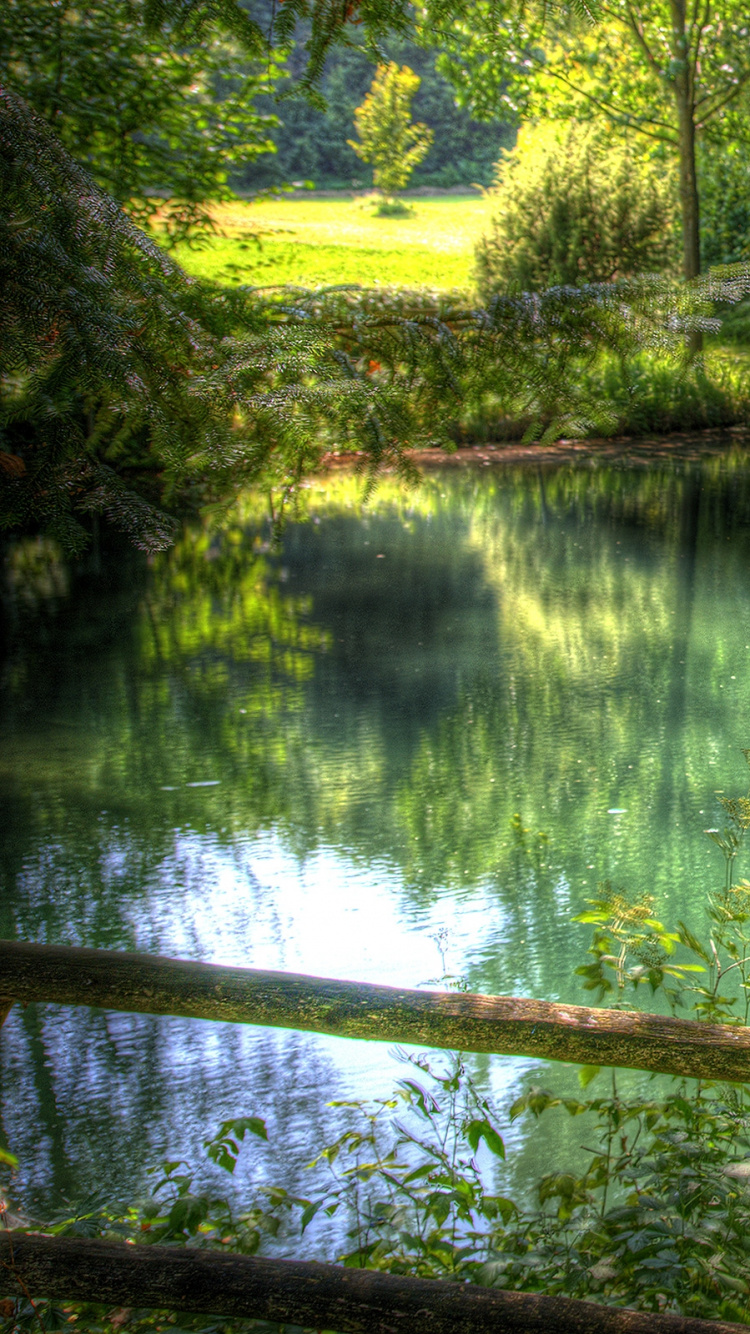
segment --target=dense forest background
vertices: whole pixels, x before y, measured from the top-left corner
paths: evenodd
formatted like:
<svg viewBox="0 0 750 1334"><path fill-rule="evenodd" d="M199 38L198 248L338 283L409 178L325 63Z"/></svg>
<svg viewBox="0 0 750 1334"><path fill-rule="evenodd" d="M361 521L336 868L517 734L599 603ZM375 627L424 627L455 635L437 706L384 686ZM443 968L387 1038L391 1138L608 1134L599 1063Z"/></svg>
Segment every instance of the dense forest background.
<svg viewBox="0 0 750 1334"><path fill-rule="evenodd" d="M363 188L372 184L372 172L346 143L353 135L354 112L369 91L375 71L372 57L363 47L337 47L328 57L320 86L327 110L318 109L301 96L278 101L269 95L257 98L258 109L276 115L281 123L269 132L277 151L254 159L232 177L240 193L296 181L311 181L316 188ZM499 121L478 122L456 104L454 88L435 68L439 55L406 40L393 39L384 47L383 58L410 66L422 81L413 103L413 118L426 123L434 132L434 142L425 160L414 170L412 187L447 188L475 184L491 186L500 150L514 145L516 129ZM301 42L292 54L288 68L292 77L298 79L305 61Z"/></svg>

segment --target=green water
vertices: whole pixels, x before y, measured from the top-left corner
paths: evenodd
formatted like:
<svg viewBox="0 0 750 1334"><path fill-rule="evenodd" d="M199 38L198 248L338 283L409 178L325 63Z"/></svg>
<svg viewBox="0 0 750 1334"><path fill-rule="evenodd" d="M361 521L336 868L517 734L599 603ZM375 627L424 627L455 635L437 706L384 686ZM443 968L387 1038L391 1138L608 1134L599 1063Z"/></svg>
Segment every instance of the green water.
<svg viewBox="0 0 750 1334"><path fill-rule="evenodd" d="M750 463L731 453L702 465L510 471L445 469L408 493L386 479L363 512L360 481L342 474L306 493L307 519L289 524L280 552L269 550L260 502L245 498L228 519L190 526L175 549L149 562L120 550L71 573L45 544L21 545L11 552L0 758L4 834L0 856L0 935L30 940L148 950L220 962L416 986L446 971L465 976L472 989L585 1001L577 976L589 930L570 922L602 879L655 895L661 916L701 931L706 891L722 879L721 857L702 831L719 822L717 795L744 792L748 774L739 748L750 745ZM302 1183L302 1169L331 1128L328 1099L386 1094L403 1071L385 1047L283 1032L33 1005L11 1013L0 1040L2 1134L22 1164L10 1190L15 1203L43 1212L91 1193L137 1194L147 1167L164 1153L202 1162L202 1140L225 1116L251 1111L268 1119L270 1146L251 1151L237 1177ZM534 1062L498 1057L477 1067L502 1108L539 1069ZM528 1179L553 1151L517 1126L508 1132L517 1180Z"/></svg>

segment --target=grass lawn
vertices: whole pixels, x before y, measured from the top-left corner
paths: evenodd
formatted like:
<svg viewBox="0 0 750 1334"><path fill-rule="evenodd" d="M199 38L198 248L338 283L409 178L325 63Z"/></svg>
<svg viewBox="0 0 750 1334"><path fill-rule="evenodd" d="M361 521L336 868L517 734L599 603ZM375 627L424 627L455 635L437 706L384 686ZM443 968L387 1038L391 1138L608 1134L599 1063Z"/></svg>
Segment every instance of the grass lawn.
<svg viewBox="0 0 750 1334"><path fill-rule="evenodd" d="M463 292L472 298L474 246L489 225L494 202L489 196L476 195L419 197L409 200L411 211L406 217L376 217L372 199L288 197L216 207L214 216L221 233L197 249L178 247L175 256L189 273L224 283L261 287L292 285L314 288L344 284ZM609 406L611 421L606 433L640 435L728 426L747 419L750 412L750 359L746 347L722 345L721 338L708 340L704 359L689 371L676 360L646 352L634 359L625 378L617 360L605 356L584 371L590 400ZM507 428L501 405L489 402L462 420L462 430L469 439L505 438ZM511 412L509 420L512 430L523 430ZM743 325L744 341L750 340Z"/></svg>
<svg viewBox="0 0 750 1334"><path fill-rule="evenodd" d="M190 274L226 282L259 286L287 284L312 287L354 282L366 286L423 287L435 290L472 290L473 248L490 221L492 200L476 194L470 196L421 197L408 201L412 211L407 217L376 217L371 202L352 198L332 199L282 198L255 203L240 203L215 208L215 218L223 234L196 251L180 246L174 255Z"/></svg>

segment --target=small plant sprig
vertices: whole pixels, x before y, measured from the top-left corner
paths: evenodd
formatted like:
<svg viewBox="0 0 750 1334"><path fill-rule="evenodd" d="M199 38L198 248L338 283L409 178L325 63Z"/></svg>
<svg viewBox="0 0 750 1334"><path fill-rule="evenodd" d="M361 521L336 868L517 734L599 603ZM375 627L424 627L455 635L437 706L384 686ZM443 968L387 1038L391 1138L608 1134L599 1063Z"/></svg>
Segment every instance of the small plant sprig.
<svg viewBox="0 0 750 1334"><path fill-rule="evenodd" d="M650 893L629 899L623 890L615 890L608 880L599 884L599 898L589 901L590 908L574 917L572 921L596 926L588 952L594 961L577 967L575 973L584 978L584 989L596 992L600 1002L607 996L614 996L614 1009L625 1004L625 992L629 983L635 991L643 982L650 986L652 994L662 989L672 1010L682 1003L683 989L668 985L666 979L674 978L683 983L687 972L704 970L703 964L676 964L671 959L677 944L682 941L682 934L668 931L653 913L655 899Z"/></svg>

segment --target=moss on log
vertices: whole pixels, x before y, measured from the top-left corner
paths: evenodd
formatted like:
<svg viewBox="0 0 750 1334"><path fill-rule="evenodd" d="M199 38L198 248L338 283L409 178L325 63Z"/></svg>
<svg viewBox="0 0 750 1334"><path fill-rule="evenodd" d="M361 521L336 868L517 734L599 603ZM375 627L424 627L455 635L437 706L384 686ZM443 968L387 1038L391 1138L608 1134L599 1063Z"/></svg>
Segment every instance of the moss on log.
<svg viewBox="0 0 750 1334"><path fill-rule="evenodd" d="M349 1334L522 1334L690 1334L739 1334L745 1326L669 1314L644 1313L557 1296L513 1292L445 1281L417 1279L331 1265L221 1254L197 1250L75 1238L54 1238L13 1232L0 1235L0 1294L124 1306L201 1312L225 1317L262 1319Z"/></svg>
<svg viewBox="0 0 750 1334"><path fill-rule="evenodd" d="M148 955L0 941L0 993L22 1002L51 1002L311 1031L343 1037L475 1052L523 1055L559 1061L634 1068L680 1076L750 1082L750 1027L720 1026L632 1011L617 1011L518 998L412 990L284 973L219 966Z"/></svg>

